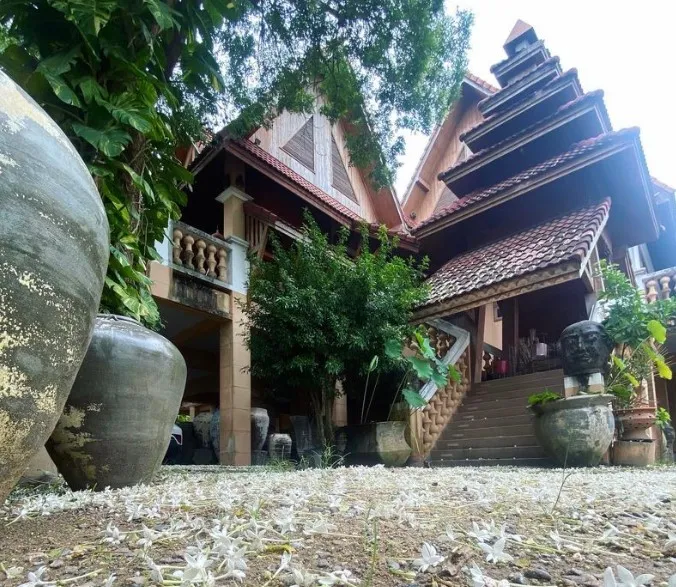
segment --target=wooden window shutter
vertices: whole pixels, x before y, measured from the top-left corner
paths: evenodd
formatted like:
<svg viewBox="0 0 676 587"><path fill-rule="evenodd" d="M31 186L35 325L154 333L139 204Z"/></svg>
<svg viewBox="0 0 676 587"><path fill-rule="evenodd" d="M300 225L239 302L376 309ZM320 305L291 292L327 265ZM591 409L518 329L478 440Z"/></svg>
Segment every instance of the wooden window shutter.
<svg viewBox="0 0 676 587"><path fill-rule="evenodd" d="M302 126L281 149L295 159L307 168L314 171L314 126L313 117L309 117L311 118Z"/></svg>

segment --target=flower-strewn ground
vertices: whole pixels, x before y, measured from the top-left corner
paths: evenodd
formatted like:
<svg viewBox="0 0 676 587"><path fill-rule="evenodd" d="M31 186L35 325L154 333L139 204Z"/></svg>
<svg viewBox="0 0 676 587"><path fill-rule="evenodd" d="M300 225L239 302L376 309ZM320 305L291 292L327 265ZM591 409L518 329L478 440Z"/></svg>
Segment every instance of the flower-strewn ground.
<svg viewBox="0 0 676 587"><path fill-rule="evenodd" d="M676 539L676 466L634 470L616 468L566 471L507 468L406 469L365 468L279 472L270 469L246 470L215 467L166 467L152 485L97 493L71 492L60 486L16 491L0 510L0 583L7 586L57 584L86 586L113 585L220 585L239 584L271 587L296 585L425 586L518 584L603 586L676 585Z"/></svg>

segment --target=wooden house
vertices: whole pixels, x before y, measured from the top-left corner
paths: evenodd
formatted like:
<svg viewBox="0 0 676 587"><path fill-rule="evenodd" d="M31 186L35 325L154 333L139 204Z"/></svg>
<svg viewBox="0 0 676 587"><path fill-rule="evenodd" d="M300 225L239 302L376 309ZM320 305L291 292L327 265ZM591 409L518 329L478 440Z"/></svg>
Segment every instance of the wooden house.
<svg viewBox="0 0 676 587"><path fill-rule="evenodd" d="M163 260L152 264L151 272L167 335L183 351L189 370L184 406L220 406L220 462L235 464L250 463L250 407L264 405L264 390L248 375L249 354L241 339L245 331L240 304L246 297L247 254L269 255L268 237L273 231L284 239L298 239L303 208L309 208L323 230L333 235L342 225L355 231L359 224L384 225L400 237L402 254L429 255L431 296L417 311L416 321L425 325L436 350L459 369L462 379L439 390L429 383L421 391L430 403L410 421L414 434L420 438L413 457L430 459L434 464L548 464L534 437L526 404L527 395L546 389L563 389L557 340L565 325L597 315L596 294L603 285L592 269L601 258L616 262L646 290L648 296L670 294L676 284L674 191L650 178L637 129L613 129L601 91L583 92L575 69L564 70L530 26L519 20L505 43L506 58L492 67L498 87L469 74L462 84L462 95L432 135L401 204L391 189L373 190L365 172L350 165L344 137L349 120L333 124L321 114L321 97L313 113L281 113L268 128L255 129L246 139L230 139L224 130L190 163L196 179L181 221L170 226L171 238L160 244ZM288 397L272 412L273 430L288 430L288 416L308 412ZM338 425L349 422L346 401L337 400L333 414ZM674 410L673 391L665 387L656 394Z"/></svg>

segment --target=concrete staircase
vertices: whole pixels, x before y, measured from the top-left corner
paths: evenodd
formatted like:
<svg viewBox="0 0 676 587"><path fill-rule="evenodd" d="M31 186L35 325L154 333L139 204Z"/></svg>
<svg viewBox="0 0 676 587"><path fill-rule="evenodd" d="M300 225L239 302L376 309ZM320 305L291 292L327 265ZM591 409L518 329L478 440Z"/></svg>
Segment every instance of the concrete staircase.
<svg viewBox="0 0 676 587"><path fill-rule="evenodd" d="M507 465L532 466L550 466L554 463L547 457L534 436L530 411L527 407L527 399L532 394L542 392L546 389L563 394L563 370L555 370L484 382L474 385L452 420L443 431L430 455L431 466Z"/></svg>

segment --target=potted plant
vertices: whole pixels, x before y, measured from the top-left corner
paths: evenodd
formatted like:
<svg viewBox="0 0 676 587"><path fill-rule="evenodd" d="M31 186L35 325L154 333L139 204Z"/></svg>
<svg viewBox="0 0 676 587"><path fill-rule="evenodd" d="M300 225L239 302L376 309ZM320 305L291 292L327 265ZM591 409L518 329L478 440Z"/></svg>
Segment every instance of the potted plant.
<svg viewBox="0 0 676 587"><path fill-rule="evenodd" d="M615 427L611 405L612 396L605 394L581 394L566 398L549 390L537 394L531 395L528 400L529 407L535 415L534 426L536 436L541 445L549 455L554 457L561 465L575 467L598 465L612 442Z"/></svg>
<svg viewBox="0 0 676 587"><path fill-rule="evenodd" d="M676 313L676 298L660 299L650 304L646 302L643 295L616 266L601 262L600 269L605 288L599 295L600 301L604 304L607 315L603 324L616 345L606 382L606 388L614 397L614 409L617 425L618 439L613 448L613 463L623 465L645 466L655 461L655 443L648 430L657 422L656 406L652 404L647 391L647 383L655 376L671 380L672 372L659 348L666 341L666 325Z"/></svg>
<svg viewBox="0 0 676 587"><path fill-rule="evenodd" d="M392 339L385 346L385 357L402 373L399 384L391 397L387 421L369 421L369 415L376 392L383 393L378 384L380 377L376 376L374 384L369 388L369 383L372 372L377 371L381 361L377 355L372 358L366 380L362 400L359 425L347 427L346 463L350 464L403 466L410 457L412 439L408 429L408 418L410 411L423 408L428 402L417 391L428 381L433 381L437 387L445 387L449 378L456 381L460 379L460 375L454 367L446 364L439 358L421 329L416 329L408 340ZM398 417L394 416L398 410Z"/></svg>

